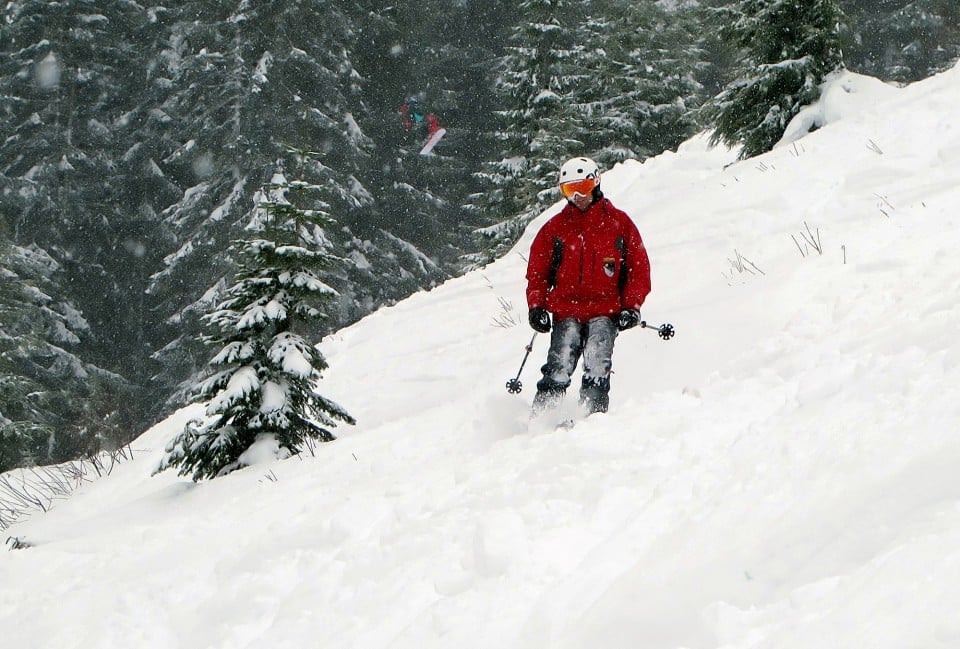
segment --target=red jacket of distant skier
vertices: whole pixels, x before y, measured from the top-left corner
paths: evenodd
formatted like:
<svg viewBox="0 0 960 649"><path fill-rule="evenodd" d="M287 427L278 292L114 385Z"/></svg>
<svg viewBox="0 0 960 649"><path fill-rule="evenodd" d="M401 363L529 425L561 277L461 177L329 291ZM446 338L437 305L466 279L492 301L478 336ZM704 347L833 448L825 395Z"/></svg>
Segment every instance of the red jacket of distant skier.
<svg viewBox="0 0 960 649"><path fill-rule="evenodd" d="M410 130L415 127L419 128L422 125L426 128L428 136L434 134L440 127L438 118L432 113L425 114L420 113L418 109L405 102L400 108L402 124L405 130Z"/></svg>
<svg viewBox="0 0 960 649"><path fill-rule="evenodd" d="M649 259L639 232L627 214L617 208L606 198L601 198L584 213L569 203L543 226L532 243L528 262L526 295L529 308L544 307L558 319L574 318L582 322L601 316L614 316L625 308L640 309L651 288Z"/></svg>

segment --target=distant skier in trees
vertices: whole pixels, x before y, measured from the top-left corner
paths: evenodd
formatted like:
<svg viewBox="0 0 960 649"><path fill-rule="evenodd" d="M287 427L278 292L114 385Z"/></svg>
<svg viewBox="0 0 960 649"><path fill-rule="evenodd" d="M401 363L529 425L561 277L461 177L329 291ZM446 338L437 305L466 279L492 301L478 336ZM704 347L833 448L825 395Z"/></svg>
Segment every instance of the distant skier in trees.
<svg viewBox="0 0 960 649"><path fill-rule="evenodd" d="M405 130L410 131L414 130L421 134L428 136L432 135L440 129L439 120L433 113L424 113L420 107L418 98L415 95L407 98L400 108L402 124Z"/></svg>
<svg viewBox="0 0 960 649"><path fill-rule="evenodd" d="M613 346L618 332L640 324L640 309L651 288L649 259L639 232L628 215L614 206L600 191L600 169L592 159L579 157L566 162L559 171L559 189L568 202L561 212L550 219L537 234L531 246L526 277L530 326L543 334L552 331L547 358L533 403L533 415L558 405L571 381L571 375L582 355L584 364L579 403L588 414L608 411Z"/></svg>
<svg viewBox="0 0 960 649"><path fill-rule="evenodd" d="M430 155L437 142L446 134L446 130L440 126L439 121L433 113L425 113L421 111L417 96L411 96L404 103L400 109L403 126L408 131L413 131L422 137L426 138L422 143L422 147L419 152L423 156Z"/></svg>

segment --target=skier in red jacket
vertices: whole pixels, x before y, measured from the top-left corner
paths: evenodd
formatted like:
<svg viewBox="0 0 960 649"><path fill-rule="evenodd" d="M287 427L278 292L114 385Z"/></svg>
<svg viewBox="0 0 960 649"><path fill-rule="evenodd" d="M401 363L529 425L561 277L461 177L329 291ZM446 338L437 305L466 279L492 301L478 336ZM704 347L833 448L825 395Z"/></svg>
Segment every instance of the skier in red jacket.
<svg viewBox="0 0 960 649"><path fill-rule="evenodd" d="M419 131L425 129L427 135L433 135L440 127L438 118L432 113L428 113L424 114L420 108L417 96L411 96L400 106L401 122L405 130L409 131L415 128Z"/></svg>
<svg viewBox="0 0 960 649"><path fill-rule="evenodd" d="M580 156L565 163L559 171L559 189L569 203L541 228L531 246L526 277L530 326L543 334L552 330L550 345L533 405L534 414L558 405L571 381L571 376L581 356L584 362L579 402L587 414L608 410L613 345L618 332L634 327L640 323L640 308L651 289L649 259L639 232L628 215L614 206L600 191L600 172L596 162Z"/></svg>

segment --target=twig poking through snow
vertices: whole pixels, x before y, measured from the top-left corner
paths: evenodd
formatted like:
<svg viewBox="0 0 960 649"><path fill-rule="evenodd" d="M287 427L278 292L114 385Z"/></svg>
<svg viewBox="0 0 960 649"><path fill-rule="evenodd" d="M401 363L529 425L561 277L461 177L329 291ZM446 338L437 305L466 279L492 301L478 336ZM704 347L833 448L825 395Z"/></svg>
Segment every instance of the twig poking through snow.
<svg viewBox="0 0 960 649"><path fill-rule="evenodd" d="M804 224L806 232L801 232L800 235L804 241L804 245L802 248L795 235L791 236L802 256L806 258L811 247L817 251L819 255L823 255L823 250L820 235L819 228L817 228L816 233L812 232L808 223L804 220Z"/></svg>

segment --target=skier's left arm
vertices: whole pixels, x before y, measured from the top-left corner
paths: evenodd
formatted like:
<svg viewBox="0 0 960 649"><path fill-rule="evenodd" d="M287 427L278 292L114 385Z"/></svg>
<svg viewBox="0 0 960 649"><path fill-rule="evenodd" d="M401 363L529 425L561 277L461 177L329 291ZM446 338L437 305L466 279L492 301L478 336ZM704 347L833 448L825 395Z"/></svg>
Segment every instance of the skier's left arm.
<svg viewBox="0 0 960 649"><path fill-rule="evenodd" d="M628 219L625 236L626 243L625 248L626 252L624 261L627 278L621 296L622 309L640 309L651 290L651 275L649 258L640 234L632 220Z"/></svg>

